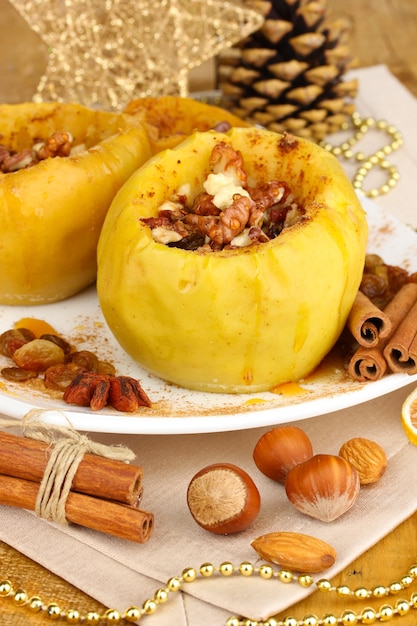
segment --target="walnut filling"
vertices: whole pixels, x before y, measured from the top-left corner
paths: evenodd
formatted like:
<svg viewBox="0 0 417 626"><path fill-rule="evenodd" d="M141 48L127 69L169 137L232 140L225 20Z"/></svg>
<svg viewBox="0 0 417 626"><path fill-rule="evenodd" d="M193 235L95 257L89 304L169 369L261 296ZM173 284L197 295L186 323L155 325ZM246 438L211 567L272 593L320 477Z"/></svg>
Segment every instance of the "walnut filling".
<svg viewBox="0 0 417 626"><path fill-rule="evenodd" d="M181 188L168 200L159 207L157 217L143 218L142 222L148 225L155 241L174 247L190 250L211 250L215 251L230 248L238 248L267 242L279 235L283 229L291 226L299 221L305 212L297 203L287 183L274 180L262 186L253 187L249 185L241 153L225 143L221 142L213 148L210 160L210 172L203 184L203 189L194 198L190 198L190 189L186 186Z"/></svg>
<svg viewBox="0 0 417 626"><path fill-rule="evenodd" d="M0 144L0 171L4 173L9 173L33 166L45 159L55 157L66 157L85 150L85 146L81 145L74 147L72 135L68 132L62 132L58 131L53 133L45 141L37 141L31 148L23 149L19 151L10 149L7 145Z"/></svg>

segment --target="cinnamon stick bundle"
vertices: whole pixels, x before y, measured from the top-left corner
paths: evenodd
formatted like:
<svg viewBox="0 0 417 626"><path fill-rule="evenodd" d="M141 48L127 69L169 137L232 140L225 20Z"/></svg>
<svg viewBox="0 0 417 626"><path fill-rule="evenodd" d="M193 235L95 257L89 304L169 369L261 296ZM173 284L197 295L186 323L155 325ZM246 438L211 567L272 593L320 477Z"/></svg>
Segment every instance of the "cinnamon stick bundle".
<svg viewBox="0 0 417 626"><path fill-rule="evenodd" d="M370 348L376 346L380 340L386 337L390 334L392 325L390 320L386 313L380 310L364 293L359 290L347 320L347 326L353 336L359 344Z"/></svg>
<svg viewBox="0 0 417 626"><path fill-rule="evenodd" d="M92 454L86 453L80 463L72 482L71 490L77 492L138 507L142 493L143 468ZM41 482L52 448L46 443L36 440L18 436L0 431L0 474L11 476L39 483Z"/></svg>
<svg viewBox="0 0 417 626"><path fill-rule="evenodd" d="M140 509L74 492L70 492L67 499L65 508L67 521L91 529L138 543L145 543L150 537L153 530L154 518L152 513ZM0 475L0 504L31 510L35 510L39 487L38 483L4 475Z"/></svg>
<svg viewBox="0 0 417 626"><path fill-rule="evenodd" d="M388 368L386 357L385 349L395 335L401 324L409 315L410 312L417 300L417 284L413 283L407 283L402 287L384 309L384 312L391 324L391 333L384 338L379 340L378 344L372 348L368 348L361 346L357 349L350 360L348 370L350 375L356 380L360 382L373 381L379 380L384 374Z"/></svg>

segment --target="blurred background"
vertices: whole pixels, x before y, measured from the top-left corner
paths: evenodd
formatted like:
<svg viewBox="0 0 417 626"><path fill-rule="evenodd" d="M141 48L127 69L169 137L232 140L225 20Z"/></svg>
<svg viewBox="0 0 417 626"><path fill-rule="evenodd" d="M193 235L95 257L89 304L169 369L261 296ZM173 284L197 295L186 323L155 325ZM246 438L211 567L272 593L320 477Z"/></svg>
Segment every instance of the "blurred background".
<svg viewBox="0 0 417 626"><path fill-rule="evenodd" d="M352 52L358 59L360 67L378 64L385 64L417 97L417 0L348 0L328 0L328 8L331 13L340 16L348 16L352 24L350 47ZM30 28L8 0L0 0L0 30L1 34L0 53L0 101L14 103L31 99L46 65L47 57L47 47L42 41ZM190 92L215 88L215 76L214 61L209 61L192 71L190 77Z"/></svg>

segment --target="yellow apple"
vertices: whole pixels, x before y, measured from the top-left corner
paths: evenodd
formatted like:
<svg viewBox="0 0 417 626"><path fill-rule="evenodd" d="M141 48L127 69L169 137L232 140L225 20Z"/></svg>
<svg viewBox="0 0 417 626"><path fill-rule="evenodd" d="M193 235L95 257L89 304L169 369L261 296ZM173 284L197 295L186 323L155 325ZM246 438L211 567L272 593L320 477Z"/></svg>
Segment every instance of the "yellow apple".
<svg viewBox="0 0 417 626"><path fill-rule="evenodd" d="M10 305L32 305L58 301L73 295L94 282L96 275L96 252L98 239L105 215L115 194L132 173L150 157L150 149L147 133L135 117L93 110L74 104L46 103L23 103L14 105L0 104L0 143L15 151L30 150L35 143L46 139L55 131L70 132L80 151L72 156L48 158L28 168L6 173L0 172L0 303Z"/></svg>
<svg viewBox="0 0 417 626"><path fill-rule="evenodd" d="M255 128L233 128L226 134L211 131L194 134L174 149L157 154L134 174L116 196L107 215L98 246L98 296L107 322L119 343L139 364L160 378L190 389L226 393L241 393L267 390L283 382L299 380L314 369L338 339L354 300L362 276L367 238L367 224L365 214L349 180L335 157L309 141ZM305 213L303 218L267 243L216 251L192 251L169 247L154 240L150 228L140 219L157 215L159 207L183 185L190 185L192 197L197 194L210 171L209 161L214 145L226 141L242 154L251 183L264 184L274 179L287 182Z"/></svg>
<svg viewBox="0 0 417 626"><path fill-rule="evenodd" d="M239 118L230 112L220 107L191 98L171 96L163 96L159 97L147 97L135 99L128 103L124 112L130 115L138 116L142 122L146 124L151 147L154 154L168 148L173 148L195 131L208 131L223 123L232 127L248 127L252 125Z"/></svg>

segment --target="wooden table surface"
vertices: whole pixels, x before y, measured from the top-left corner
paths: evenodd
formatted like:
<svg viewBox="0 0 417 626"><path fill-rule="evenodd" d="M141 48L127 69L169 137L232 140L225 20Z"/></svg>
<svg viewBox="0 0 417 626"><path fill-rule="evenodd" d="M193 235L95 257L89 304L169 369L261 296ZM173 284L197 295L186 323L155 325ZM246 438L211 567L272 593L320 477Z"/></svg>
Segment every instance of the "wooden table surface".
<svg viewBox="0 0 417 626"><path fill-rule="evenodd" d="M358 58L361 67L385 63L413 94L417 96L417 1L411 0L329 0L328 4L332 13L347 15L352 19L351 49ZM0 27L1 37L0 74L2 78L0 85L0 101L17 102L30 99L44 68L47 54L45 47L35 34L30 30L7 0L0 0ZM417 559L417 513L397 528L381 542L357 559L332 581L337 585L346 584L353 588L364 586L371 588L378 584L388 585L400 579ZM90 610L103 610L102 606L75 588L6 545L0 542L0 579L8 575L16 586L22 587L30 593L39 593L44 601L56 600L63 608L76 607L84 613ZM318 592L291 608L291 614L301 620L305 614L314 613L320 617L329 612L339 616L347 607L359 612L364 605L378 607L385 602L395 603L396 597L368 600L364 603ZM0 598L0 626L25 626L29 624L45 624L51 621L14 606L12 600ZM212 71L210 64L206 64L191 75L196 89L205 88ZM416 620L414 616L403 619L396 617L391 621L408 626ZM417 589L414 585L400 596L407 597Z"/></svg>

